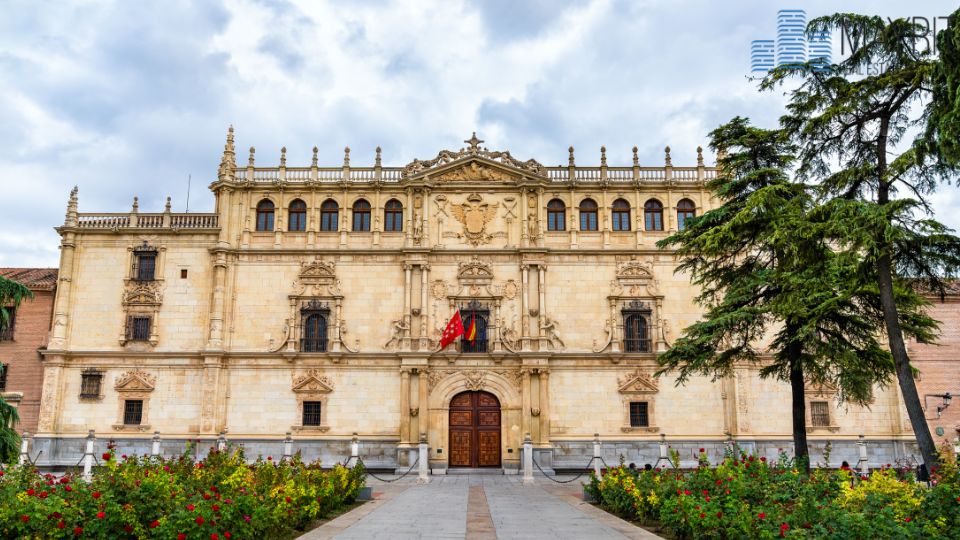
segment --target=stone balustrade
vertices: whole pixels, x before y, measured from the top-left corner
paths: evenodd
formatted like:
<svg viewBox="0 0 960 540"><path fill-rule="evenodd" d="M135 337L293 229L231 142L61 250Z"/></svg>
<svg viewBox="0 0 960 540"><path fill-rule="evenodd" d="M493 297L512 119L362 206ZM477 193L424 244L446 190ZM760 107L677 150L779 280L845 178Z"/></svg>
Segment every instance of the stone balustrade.
<svg viewBox="0 0 960 540"><path fill-rule="evenodd" d="M218 215L214 213L109 213L91 214L77 213L77 227L84 229L124 229L128 228L141 229L158 229L162 228L183 229L218 229Z"/></svg>

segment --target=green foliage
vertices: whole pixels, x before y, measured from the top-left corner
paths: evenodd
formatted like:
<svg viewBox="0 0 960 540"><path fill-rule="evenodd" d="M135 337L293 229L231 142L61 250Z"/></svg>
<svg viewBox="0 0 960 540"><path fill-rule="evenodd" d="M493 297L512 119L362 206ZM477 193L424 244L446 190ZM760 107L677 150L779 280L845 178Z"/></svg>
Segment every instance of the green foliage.
<svg viewBox="0 0 960 540"><path fill-rule="evenodd" d="M19 421L17 409L8 403L0 395L0 463L9 463L15 461L19 454L20 437L13 428ZM20 283L10 280L0 276L0 332L9 327L10 319L8 308L17 308L24 299L34 298L32 292ZM0 370L5 368L0 364Z"/></svg>
<svg viewBox="0 0 960 540"><path fill-rule="evenodd" d="M96 469L89 485L71 473L58 480L50 475L40 475L31 467L13 467L0 476L0 537L7 538L154 538L211 539L246 538L283 538L353 502L366 481L362 463L349 470L338 465L331 470L322 470L318 463L305 464L298 457L281 463L260 460L248 465L241 451L227 452L212 451L204 461L193 463L188 451L176 459L116 456L112 450L106 454L103 466Z"/></svg>
<svg viewBox="0 0 960 540"><path fill-rule="evenodd" d="M928 121L925 134L917 146L920 152L933 154L941 163L951 167L960 166L960 33L955 25L960 18L960 8L948 18L948 27L937 36L939 59L932 80L932 98L927 108Z"/></svg>

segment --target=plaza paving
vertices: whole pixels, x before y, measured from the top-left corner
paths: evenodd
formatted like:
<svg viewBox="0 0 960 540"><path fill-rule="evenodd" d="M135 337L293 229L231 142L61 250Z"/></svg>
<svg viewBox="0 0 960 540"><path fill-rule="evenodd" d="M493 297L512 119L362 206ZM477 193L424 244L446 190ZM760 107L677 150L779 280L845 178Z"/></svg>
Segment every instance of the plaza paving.
<svg viewBox="0 0 960 540"><path fill-rule="evenodd" d="M603 511L581 500L581 480L559 485L539 475L534 485L523 485L519 476L469 475L431 476L431 483L417 486L415 478L406 478L394 483L385 483L369 478L368 483L373 489L375 499L302 536L300 540L341 539L495 539L528 540L596 539L600 540L655 539L659 537Z"/></svg>

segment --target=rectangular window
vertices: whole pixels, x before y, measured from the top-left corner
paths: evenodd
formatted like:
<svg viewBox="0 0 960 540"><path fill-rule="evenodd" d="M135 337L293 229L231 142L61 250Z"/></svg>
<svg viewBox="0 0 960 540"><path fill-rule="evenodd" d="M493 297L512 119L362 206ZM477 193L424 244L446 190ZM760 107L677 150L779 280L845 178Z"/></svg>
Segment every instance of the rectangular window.
<svg viewBox="0 0 960 540"><path fill-rule="evenodd" d="M135 279L138 281L153 281L155 278L156 252L144 252L135 254L136 260L136 266Z"/></svg>
<svg viewBox="0 0 960 540"><path fill-rule="evenodd" d="M597 212L580 212L580 231L597 231L598 227L597 222Z"/></svg>
<svg viewBox="0 0 960 540"><path fill-rule="evenodd" d="M131 316L128 320L128 330L127 339L133 341L147 341L150 339L151 329L151 316Z"/></svg>
<svg viewBox="0 0 960 540"><path fill-rule="evenodd" d="M102 373L98 372L91 372L81 374L81 387L80 398L99 398L101 389Z"/></svg>
<svg viewBox="0 0 960 540"><path fill-rule="evenodd" d="M16 310L11 307L5 308L8 315L8 324L0 333L0 341L12 341L14 338L14 334L16 318Z"/></svg>
<svg viewBox="0 0 960 540"><path fill-rule="evenodd" d="M814 401L810 403L811 415L811 425L815 427L827 427L830 425L829 404L825 401Z"/></svg>
<svg viewBox="0 0 960 540"><path fill-rule="evenodd" d="M565 231L565 214L562 212L556 211L558 212L548 212L548 231Z"/></svg>
<svg viewBox="0 0 960 540"><path fill-rule="evenodd" d="M649 415L648 402L630 402L630 427L649 427Z"/></svg>
<svg viewBox="0 0 960 540"><path fill-rule="evenodd" d="M663 231L662 213L657 213L647 212L645 215L645 226L646 230L653 231Z"/></svg>
<svg viewBox="0 0 960 540"><path fill-rule="evenodd" d="M353 215L353 231L365 232L370 231L370 212L361 212L355 211Z"/></svg>
<svg viewBox="0 0 960 540"><path fill-rule="evenodd" d="M9 368L9 364L0 364L0 391L6 391L7 387L8 374Z"/></svg>
<svg viewBox="0 0 960 540"><path fill-rule="evenodd" d="M321 231L338 231L338 212L334 211L333 212L323 211L321 217Z"/></svg>
<svg viewBox="0 0 960 540"><path fill-rule="evenodd" d="M318 401L305 401L303 404L303 411L302 426L321 426L321 411L322 403Z"/></svg>
<svg viewBox="0 0 960 540"><path fill-rule="evenodd" d="M124 400L124 425L140 425L142 421L143 407L143 400Z"/></svg>

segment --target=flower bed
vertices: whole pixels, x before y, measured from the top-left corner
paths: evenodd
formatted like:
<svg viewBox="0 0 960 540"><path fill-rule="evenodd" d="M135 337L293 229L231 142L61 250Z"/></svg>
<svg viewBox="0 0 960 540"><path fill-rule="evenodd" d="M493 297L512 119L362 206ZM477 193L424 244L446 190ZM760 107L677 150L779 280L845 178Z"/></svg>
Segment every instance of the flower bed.
<svg viewBox="0 0 960 540"><path fill-rule="evenodd" d="M783 454L776 463L746 455L728 458L711 468L701 452L699 468L686 472L673 470L635 471L622 466L608 470L600 482L595 476L585 488L607 510L622 517L660 528L683 538L960 538L960 475L952 455L943 457L944 466L934 473L933 488L913 481L912 474L890 468L875 471L868 477L861 478L854 471L815 469L807 476L798 471Z"/></svg>
<svg viewBox="0 0 960 540"><path fill-rule="evenodd" d="M284 538L354 501L366 481L362 463L350 469L339 466L327 471L321 470L318 463L306 464L297 458L279 463L270 458L247 465L241 452L211 452L205 460L195 463L186 453L175 459L118 456L111 450L102 456L102 467L96 468L90 484L71 474L58 479L50 475L40 475L31 467L8 468L0 479L0 538L149 538L218 540L223 539Z"/></svg>

